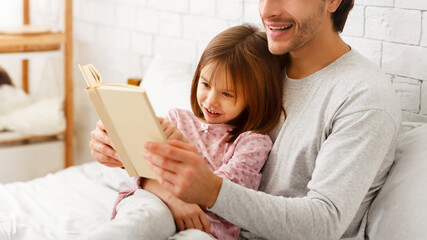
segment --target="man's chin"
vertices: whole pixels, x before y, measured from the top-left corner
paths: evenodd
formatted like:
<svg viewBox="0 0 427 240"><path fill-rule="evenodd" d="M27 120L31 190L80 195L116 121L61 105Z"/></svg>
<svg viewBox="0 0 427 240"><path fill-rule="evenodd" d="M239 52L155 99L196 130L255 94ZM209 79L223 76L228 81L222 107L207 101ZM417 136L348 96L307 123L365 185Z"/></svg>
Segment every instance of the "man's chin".
<svg viewBox="0 0 427 240"><path fill-rule="evenodd" d="M288 52L289 50L289 49L282 46L278 46L270 45L269 43L269 51L274 55L282 55Z"/></svg>
<svg viewBox="0 0 427 240"><path fill-rule="evenodd" d="M275 55L282 55L288 52L289 52L289 48L290 42L288 41L281 40L277 39L267 38L268 42L268 47L270 52Z"/></svg>

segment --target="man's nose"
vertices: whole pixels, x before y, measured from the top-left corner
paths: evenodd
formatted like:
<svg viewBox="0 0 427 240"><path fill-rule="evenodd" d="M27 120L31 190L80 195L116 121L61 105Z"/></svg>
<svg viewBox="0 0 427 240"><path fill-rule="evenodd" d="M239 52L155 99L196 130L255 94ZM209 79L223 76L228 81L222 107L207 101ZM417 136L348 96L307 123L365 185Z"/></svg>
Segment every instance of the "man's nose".
<svg viewBox="0 0 427 240"><path fill-rule="evenodd" d="M261 19L267 19L277 17L279 14L280 16L280 5L282 1L280 0L259 0L259 12Z"/></svg>

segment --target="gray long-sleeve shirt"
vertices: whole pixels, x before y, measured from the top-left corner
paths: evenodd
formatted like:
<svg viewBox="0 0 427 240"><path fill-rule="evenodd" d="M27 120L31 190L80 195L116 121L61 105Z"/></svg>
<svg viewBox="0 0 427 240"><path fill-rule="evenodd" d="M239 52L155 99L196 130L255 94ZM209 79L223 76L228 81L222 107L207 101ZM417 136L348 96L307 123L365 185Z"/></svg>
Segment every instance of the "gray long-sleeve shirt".
<svg viewBox="0 0 427 240"><path fill-rule="evenodd" d="M382 185L394 158L395 140L401 121L401 113L398 98L389 79L372 63L355 51L351 50L331 64L323 69L303 79L295 80L285 77L283 101L287 115L286 121L282 122L271 135L275 143L265 166L259 192L253 191L224 180L218 197L215 204L210 210L233 223L242 227L241 238L254 239L337 239L341 238L364 239L368 207Z"/></svg>

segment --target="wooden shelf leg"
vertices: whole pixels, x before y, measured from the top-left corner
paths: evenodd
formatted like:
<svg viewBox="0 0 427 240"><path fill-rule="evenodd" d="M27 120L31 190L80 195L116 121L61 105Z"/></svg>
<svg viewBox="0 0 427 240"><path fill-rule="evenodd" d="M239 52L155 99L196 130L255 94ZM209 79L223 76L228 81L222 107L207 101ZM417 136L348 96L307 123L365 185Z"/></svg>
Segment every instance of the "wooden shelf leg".
<svg viewBox="0 0 427 240"><path fill-rule="evenodd" d="M27 93L29 93L28 74L28 71L29 61L26 59L21 61L22 69L22 89ZM30 7L29 0L23 0L23 20L22 18L23 24L30 24L30 17L29 19Z"/></svg>
<svg viewBox="0 0 427 240"><path fill-rule="evenodd" d="M24 92L29 93L29 61L26 59L21 61L22 71L22 80L21 82L22 88Z"/></svg>
<svg viewBox="0 0 427 240"><path fill-rule="evenodd" d="M65 0L65 31L66 35L65 50L65 62L64 60L65 68L65 111L66 121L65 146L65 167L69 167L74 165L74 125L73 102L73 61L72 63L73 55L73 44L72 9L72 0Z"/></svg>

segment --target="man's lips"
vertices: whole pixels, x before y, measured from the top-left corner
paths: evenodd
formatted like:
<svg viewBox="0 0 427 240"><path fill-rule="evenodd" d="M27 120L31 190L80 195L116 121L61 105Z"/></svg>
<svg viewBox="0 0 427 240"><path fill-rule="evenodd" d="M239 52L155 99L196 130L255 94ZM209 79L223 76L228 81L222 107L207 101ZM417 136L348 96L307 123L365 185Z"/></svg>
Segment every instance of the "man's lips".
<svg viewBox="0 0 427 240"><path fill-rule="evenodd" d="M275 31L282 31L287 30L293 27L293 24L280 25L276 24L272 25L274 24L268 24L266 25L270 30Z"/></svg>
<svg viewBox="0 0 427 240"><path fill-rule="evenodd" d="M271 37L276 39L277 38L282 38L286 36L290 33L294 26L294 24L292 23L282 23L268 22L264 22L266 29L267 34Z"/></svg>

